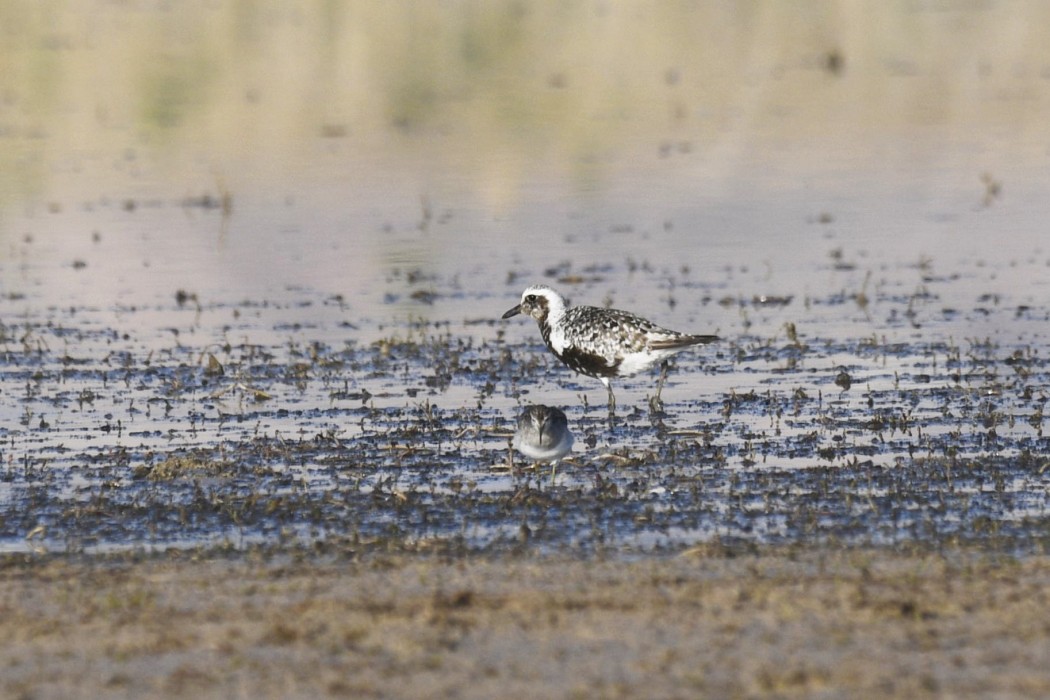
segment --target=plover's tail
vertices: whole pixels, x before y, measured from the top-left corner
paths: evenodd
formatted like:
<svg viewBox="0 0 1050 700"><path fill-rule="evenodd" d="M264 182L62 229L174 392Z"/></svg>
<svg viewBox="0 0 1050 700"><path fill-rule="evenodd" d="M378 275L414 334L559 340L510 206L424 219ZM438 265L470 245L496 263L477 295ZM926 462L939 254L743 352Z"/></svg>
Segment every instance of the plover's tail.
<svg viewBox="0 0 1050 700"><path fill-rule="evenodd" d="M672 350L700 344L707 344L720 340L719 336L713 335L678 335L680 336L671 337L664 339L651 341L650 345L653 350Z"/></svg>

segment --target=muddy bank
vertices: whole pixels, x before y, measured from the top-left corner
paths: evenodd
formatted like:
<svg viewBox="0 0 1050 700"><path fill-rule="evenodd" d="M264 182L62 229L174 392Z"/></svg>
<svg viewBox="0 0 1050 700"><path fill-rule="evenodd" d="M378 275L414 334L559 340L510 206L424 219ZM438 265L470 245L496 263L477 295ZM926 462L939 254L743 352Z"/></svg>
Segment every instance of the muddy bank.
<svg viewBox="0 0 1050 700"><path fill-rule="evenodd" d="M533 697L862 696L901 697L961 696L1034 697L1050 693L1045 651L1050 643L1050 559L1042 555L1017 559L962 550L939 553L794 548L744 552L709 545L672 557L625 562L544 558L468 558L351 552L193 556L35 559L22 555L7 555L0 571L0 658L2 695L27 698L94 697Z"/></svg>

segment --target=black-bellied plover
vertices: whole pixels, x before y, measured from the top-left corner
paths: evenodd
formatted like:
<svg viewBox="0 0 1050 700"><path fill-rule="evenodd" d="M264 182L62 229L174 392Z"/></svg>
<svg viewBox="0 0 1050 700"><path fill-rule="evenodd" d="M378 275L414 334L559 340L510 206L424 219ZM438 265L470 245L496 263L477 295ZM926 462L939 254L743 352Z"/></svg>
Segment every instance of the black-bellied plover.
<svg viewBox="0 0 1050 700"><path fill-rule="evenodd" d="M523 293L520 303L502 315L503 320L519 314L530 316L537 321L546 346L557 358L576 372L599 379L607 388L610 413L615 409L615 400L610 380L634 375L659 363L662 369L654 402L658 405L666 373L668 358L693 345L710 343L718 340L718 336L685 334L660 327L648 320L626 311L588 306L568 307L564 297L545 284L528 287Z"/></svg>
<svg viewBox="0 0 1050 700"><path fill-rule="evenodd" d="M567 417L562 410L544 405L531 405L526 408L518 418L517 428L512 440L512 447L528 458L537 462L552 463L552 477L556 463L571 451L575 439L568 427Z"/></svg>

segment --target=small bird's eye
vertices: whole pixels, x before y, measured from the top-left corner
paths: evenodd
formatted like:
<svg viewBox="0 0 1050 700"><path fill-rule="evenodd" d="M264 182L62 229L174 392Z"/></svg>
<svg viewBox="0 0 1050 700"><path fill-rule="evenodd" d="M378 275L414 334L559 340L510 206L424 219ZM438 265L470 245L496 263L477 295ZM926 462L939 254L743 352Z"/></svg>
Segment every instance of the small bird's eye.
<svg viewBox="0 0 1050 700"><path fill-rule="evenodd" d="M526 296L525 301L531 303L536 301L536 296L534 295L530 295Z"/></svg>

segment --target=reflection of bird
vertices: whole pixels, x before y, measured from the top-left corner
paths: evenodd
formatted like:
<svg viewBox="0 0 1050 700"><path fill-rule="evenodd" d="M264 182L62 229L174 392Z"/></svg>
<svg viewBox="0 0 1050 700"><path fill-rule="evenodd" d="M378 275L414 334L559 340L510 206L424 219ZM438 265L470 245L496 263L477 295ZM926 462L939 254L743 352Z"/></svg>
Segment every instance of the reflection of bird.
<svg viewBox="0 0 1050 700"><path fill-rule="evenodd" d="M666 362L670 357L692 345L705 344L718 340L716 335L690 335L662 328L643 318L625 311L587 306L568 307L564 298L550 287L539 285L527 288L522 295L521 302L501 316L506 319L520 313L536 319L547 348L560 360L576 372L599 379L607 387L610 412L616 407L610 379L636 375L660 362L661 373L655 399L658 403L666 373Z"/></svg>
<svg viewBox="0 0 1050 700"><path fill-rule="evenodd" d="M574 437L568 426L566 415L562 410L544 405L531 405L525 409L518 419L516 432L512 440L512 446L525 456L537 462L550 462L552 466L552 478L557 461L571 451L574 441Z"/></svg>

